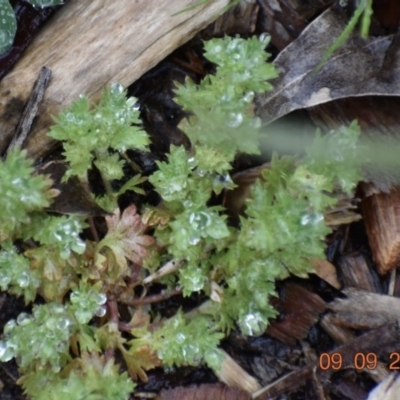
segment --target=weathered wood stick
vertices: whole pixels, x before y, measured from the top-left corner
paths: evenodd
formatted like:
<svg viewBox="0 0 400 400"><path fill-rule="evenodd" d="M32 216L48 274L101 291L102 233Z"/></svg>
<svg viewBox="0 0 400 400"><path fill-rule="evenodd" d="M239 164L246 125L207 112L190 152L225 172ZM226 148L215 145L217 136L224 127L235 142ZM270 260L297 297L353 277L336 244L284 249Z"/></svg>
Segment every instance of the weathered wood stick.
<svg viewBox="0 0 400 400"><path fill-rule="evenodd" d="M39 76L35 83L15 131L14 135L4 155L4 159L15 146L22 147L32 127L33 121L36 116L40 105L44 97L45 91L50 81L51 75L51 70L44 66L40 71Z"/></svg>
<svg viewBox="0 0 400 400"><path fill-rule="evenodd" d="M102 88L112 82L118 82L125 86L129 85L173 51L218 17L222 10L229 4L230 0L214 0L179 14L174 15L185 8L195 4L198 0L171 0L167 3L156 0L94 0L90 1L70 0L51 20L35 39L22 58L0 84L0 153L4 151L12 137L26 101L29 92L42 66L47 65L53 72L52 82L46 92L44 101L38 118L27 141L28 154L36 158L47 153L51 147L52 142L45 134L49 127L53 122L51 115L57 115L61 108L83 94L95 101L99 98Z"/></svg>

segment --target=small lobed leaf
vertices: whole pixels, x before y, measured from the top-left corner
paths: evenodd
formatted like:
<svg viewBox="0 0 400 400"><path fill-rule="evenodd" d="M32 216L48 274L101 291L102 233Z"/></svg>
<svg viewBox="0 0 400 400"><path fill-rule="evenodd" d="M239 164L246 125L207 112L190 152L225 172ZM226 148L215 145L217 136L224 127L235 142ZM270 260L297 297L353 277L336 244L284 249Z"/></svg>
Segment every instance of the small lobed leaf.
<svg viewBox="0 0 400 400"><path fill-rule="evenodd" d="M131 205L123 211L122 216L119 209L116 209L113 216L107 216L106 219L108 230L106 237L99 243L99 249L105 246L112 250L117 262L123 269L127 269L127 259L138 265L142 265L143 259L147 257L148 253L147 248L153 245L155 242L153 237L144 234L148 226L142 222L140 215L136 214L136 205Z"/></svg>

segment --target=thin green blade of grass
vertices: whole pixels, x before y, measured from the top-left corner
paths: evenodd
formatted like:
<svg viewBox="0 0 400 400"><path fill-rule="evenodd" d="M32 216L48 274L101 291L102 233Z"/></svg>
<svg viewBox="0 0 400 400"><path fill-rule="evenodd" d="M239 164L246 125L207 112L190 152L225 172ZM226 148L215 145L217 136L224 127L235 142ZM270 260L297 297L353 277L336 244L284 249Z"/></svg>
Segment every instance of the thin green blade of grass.
<svg viewBox="0 0 400 400"><path fill-rule="evenodd" d="M328 49L323 56L321 60L315 69L314 73L316 73L324 66L327 61L338 48L342 46L344 42L348 39L356 26L361 16L366 8L366 3L360 3L349 22L338 38L335 41Z"/></svg>
<svg viewBox="0 0 400 400"><path fill-rule="evenodd" d="M365 38L368 37L371 20L371 17L373 13L372 4L373 0L368 0L364 11L363 14L360 31L361 37Z"/></svg>

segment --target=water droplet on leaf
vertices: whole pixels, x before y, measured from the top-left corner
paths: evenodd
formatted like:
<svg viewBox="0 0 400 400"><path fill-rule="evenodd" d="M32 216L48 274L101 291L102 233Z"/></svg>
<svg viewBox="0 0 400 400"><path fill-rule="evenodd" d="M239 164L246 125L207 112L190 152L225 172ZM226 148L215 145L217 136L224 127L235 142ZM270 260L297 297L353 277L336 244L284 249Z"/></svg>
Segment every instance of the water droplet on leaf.
<svg viewBox="0 0 400 400"><path fill-rule="evenodd" d="M305 226L306 225L315 225L322 221L324 218L323 214L319 213L306 213L308 214L304 214L301 218L301 225Z"/></svg>
<svg viewBox="0 0 400 400"><path fill-rule="evenodd" d="M267 45L269 43L270 39L270 35L267 33L265 32L260 34L258 40L259 38L260 43L264 44L262 45Z"/></svg>
<svg viewBox="0 0 400 400"><path fill-rule="evenodd" d="M24 313L19 314L17 318L17 321L18 325L23 326L29 324L30 320L30 316L26 313L22 312Z"/></svg>
<svg viewBox="0 0 400 400"><path fill-rule="evenodd" d="M243 95L243 100L247 103L249 103L254 99L255 93L252 91L248 91L250 92L245 93L244 97Z"/></svg>
<svg viewBox="0 0 400 400"><path fill-rule="evenodd" d="M240 113L230 113L230 116L229 114L227 125L233 128L237 128L238 127L242 124L243 120L243 115Z"/></svg>
<svg viewBox="0 0 400 400"><path fill-rule="evenodd" d="M244 316L239 322L241 327L242 332L246 335L251 336L256 336L260 335L264 333L267 325L265 320L259 312L255 312L253 313L249 313Z"/></svg>
<svg viewBox="0 0 400 400"><path fill-rule="evenodd" d="M17 279L17 281L20 287L25 288L29 286L30 282L30 278L27 272L22 272Z"/></svg>
<svg viewBox="0 0 400 400"><path fill-rule="evenodd" d="M186 336L181 332L177 334L176 337L176 342L181 344L182 343L186 340Z"/></svg>
<svg viewBox="0 0 400 400"><path fill-rule="evenodd" d="M100 307L96 310L95 315L98 317L102 317L106 314L107 310L106 307Z"/></svg>

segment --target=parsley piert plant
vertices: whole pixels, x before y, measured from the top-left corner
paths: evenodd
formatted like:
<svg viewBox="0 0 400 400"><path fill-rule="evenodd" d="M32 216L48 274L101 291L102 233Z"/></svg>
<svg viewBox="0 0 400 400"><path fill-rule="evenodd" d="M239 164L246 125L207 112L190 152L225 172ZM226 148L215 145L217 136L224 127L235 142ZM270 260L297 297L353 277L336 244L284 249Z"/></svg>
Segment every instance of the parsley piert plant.
<svg viewBox="0 0 400 400"><path fill-rule="evenodd" d="M167 161L158 163L159 168L149 179L163 200L157 207L145 206L139 215L134 204L120 211L116 201L121 192L113 191L112 180L121 179L123 174L120 156L127 148L145 149L149 141L145 132L138 128L139 116L134 99L128 99L120 84L105 90L100 105L90 107L86 97L81 97L58 117L49 134L64 143L64 154L69 167L65 177L78 176L85 184L89 169L94 165L100 171L107 193L101 204L114 212L105 217L107 232L100 241L84 240L83 230L86 225L82 217L50 215L45 211L56 194L48 177L35 174L31 163L20 150L14 150L0 165L0 190L2 194L0 213L0 285L2 290L23 297L28 305L39 295L45 300L6 324L0 346L0 361L17 360L21 374L20 383L30 399L128 399L138 379L147 380L146 371L157 366L194 365L205 363L216 370L221 366L222 354L218 349L219 342L235 325L246 335L257 335L264 332L269 320L278 314L270 304L270 297L275 295L275 281L291 275L303 276L312 271L310 259L324 256L324 236L331 231L324 223L324 211L336 203L334 190L350 194L360 177L357 163L343 161L356 159L357 124L317 139L302 159L275 156L255 185L239 227L229 226L222 206L209 206L211 196L234 187L230 174L232 161L238 153L258 153L258 138L261 122L252 112L252 101L256 93L271 89L268 80L278 75L264 50L268 42L268 36L246 40L236 38L215 39L205 43L205 56L217 65L215 75L206 76L198 86L190 80L176 89L176 100L190 115L180 126L191 140L192 148L172 147ZM167 320L156 315L135 298L134 286L150 286L157 278L165 287L166 293L181 292L186 296L198 291L206 302L198 309L185 314L182 309ZM120 321L118 306L130 305L131 321ZM134 189L141 178L134 177L124 189ZM124 363L116 364L115 351Z"/></svg>

